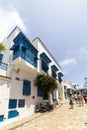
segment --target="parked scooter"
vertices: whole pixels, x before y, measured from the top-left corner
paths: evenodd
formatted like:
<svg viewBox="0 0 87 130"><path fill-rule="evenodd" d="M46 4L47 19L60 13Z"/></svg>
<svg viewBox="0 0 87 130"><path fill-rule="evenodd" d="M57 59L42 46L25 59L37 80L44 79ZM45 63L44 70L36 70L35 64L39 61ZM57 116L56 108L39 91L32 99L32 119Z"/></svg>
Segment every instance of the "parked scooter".
<svg viewBox="0 0 87 130"><path fill-rule="evenodd" d="M47 102L48 103L38 103L35 108L35 112L41 112L52 111L53 109L53 105L52 105Z"/></svg>

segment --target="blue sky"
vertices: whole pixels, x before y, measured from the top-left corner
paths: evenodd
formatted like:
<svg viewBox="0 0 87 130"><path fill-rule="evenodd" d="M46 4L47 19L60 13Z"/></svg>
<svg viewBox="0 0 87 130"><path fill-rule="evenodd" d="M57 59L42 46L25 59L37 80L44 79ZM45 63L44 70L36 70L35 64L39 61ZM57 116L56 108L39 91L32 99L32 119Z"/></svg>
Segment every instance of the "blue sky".
<svg viewBox="0 0 87 130"><path fill-rule="evenodd" d="M16 25L18 25L27 36L31 42L37 35L43 42L54 57L57 60L61 67L64 74L63 80L65 81L77 83L81 85L84 84L84 77L87 77L87 0L35 0L9 0L3 1L5 0L0 0L0 41L9 34Z"/></svg>

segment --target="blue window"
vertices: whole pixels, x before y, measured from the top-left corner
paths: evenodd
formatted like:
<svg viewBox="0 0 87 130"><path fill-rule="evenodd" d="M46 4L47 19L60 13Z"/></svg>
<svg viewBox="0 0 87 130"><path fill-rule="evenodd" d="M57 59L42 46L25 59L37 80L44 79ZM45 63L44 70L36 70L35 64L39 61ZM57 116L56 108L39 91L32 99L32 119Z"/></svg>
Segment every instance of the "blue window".
<svg viewBox="0 0 87 130"><path fill-rule="evenodd" d="M16 108L17 106L17 99L9 99L9 109Z"/></svg>
<svg viewBox="0 0 87 130"><path fill-rule="evenodd" d="M62 80L61 77L59 77L59 81L61 84Z"/></svg>
<svg viewBox="0 0 87 130"><path fill-rule="evenodd" d="M2 62L3 54L0 53L0 62Z"/></svg>
<svg viewBox="0 0 87 130"><path fill-rule="evenodd" d="M18 106L20 108L25 107L25 100L23 99L19 99Z"/></svg>
<svg viewBox="0 0 87 130"><path fill-rule="evenodd" d="M4 121L4 115L0 115L0 122Z"/></svg>
<svg viewBox="0 0 87 130"><path fill-rule="evenodd" d="M52 70L52 75L55 79L57 77L56 72L57 71Z"/></svg>
<svg viewBox="0 0 87 130"><path fill-rule="evenodd" d="M23 83L23 95L28 96L31 94L31 82L27 80L24 80Z"/></svg>
<svg viewBox="0 0 87 130"><path fill-rule="evenodd" d="M45 61L48 63L52 62L51 61L47 55L43 52L43 53L40 54L40 56L43 60L44 58L44 62Z"/></svg>
<svg viewBox="0 0 87 130"><path fill-rule="evenodd" d="M47 63L43 60L42 61L42 70L46 72L47 73L49 68Z"/></svg>
<svg viewBox="0 0 87 130"><path fill-rule="evenodd" d="M37 95L41 97L43 97L43 90L41 88L37 88Z"/></svg>

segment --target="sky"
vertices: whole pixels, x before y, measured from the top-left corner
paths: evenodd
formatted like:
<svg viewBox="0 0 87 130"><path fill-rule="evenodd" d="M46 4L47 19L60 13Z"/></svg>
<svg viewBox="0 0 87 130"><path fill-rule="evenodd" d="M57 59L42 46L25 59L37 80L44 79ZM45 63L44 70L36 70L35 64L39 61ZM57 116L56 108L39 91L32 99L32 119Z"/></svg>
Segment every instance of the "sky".
<svg viewBox="0 0 87 130"><path fill-rule="evenodd" d="M9 33L13 30L15 26L19 26L19 27L24 33L28 38L31 41L37 37L39 37L54 57L60 65L64 76L62 77L63 81L72 82L76 84L83 85L84 83L84 78L87 77L87 0L5 0L0 0L0 41L1 41L6 37L7 37Z"/></svg>

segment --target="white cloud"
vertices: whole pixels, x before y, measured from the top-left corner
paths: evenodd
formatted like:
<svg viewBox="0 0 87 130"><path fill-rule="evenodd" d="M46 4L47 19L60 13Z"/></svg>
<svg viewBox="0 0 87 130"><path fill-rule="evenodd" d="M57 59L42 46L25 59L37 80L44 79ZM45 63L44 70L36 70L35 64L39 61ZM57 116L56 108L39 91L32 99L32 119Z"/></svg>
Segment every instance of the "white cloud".
<svg viewBox="0 0 87 130"><path fill-rule="evenodd" d="M73 58L66 59L60 63L62 67L63 66L67 66L72 65L76 65L77 63L75 59L76 58L71 57Z"/></svg>
<svg viewBox="0 0 87 130"><path fill-rule="evenodd" d="M7 35L11 32L9 31L13 31L12 30L15 26L19 26L22 30L26 32L26 29L22 20L18 12L16 12L18 11L14 9L8 10L4 8L0 7L0 41L1 41L7 36L9 36Z"/></svg>
<svg viewBox="0 0 87 130"><path fill-rule="evenodd" d="M70 72L77 64L77 63L74 57L70 57L72 58L68 58L64 60L61 62L60 63L60 64L62 68L63 74L65 74L70 73Z"/></svg>

